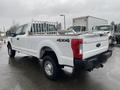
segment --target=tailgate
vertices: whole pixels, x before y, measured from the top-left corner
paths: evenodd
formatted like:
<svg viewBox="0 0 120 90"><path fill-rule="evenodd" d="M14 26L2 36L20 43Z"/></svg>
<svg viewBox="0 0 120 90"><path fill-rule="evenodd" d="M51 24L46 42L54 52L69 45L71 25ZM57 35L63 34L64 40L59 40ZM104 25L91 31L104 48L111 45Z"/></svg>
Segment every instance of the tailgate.
<svg viewBox="0 0 120 90"><path fill-rule="evenodd" d="M109 43L108 42L108 36L104 35L103 36L92 34L87 34L82 37L84 37L83 40L83 59L85 59L99 54L104 52L108 50Z"/></svg>

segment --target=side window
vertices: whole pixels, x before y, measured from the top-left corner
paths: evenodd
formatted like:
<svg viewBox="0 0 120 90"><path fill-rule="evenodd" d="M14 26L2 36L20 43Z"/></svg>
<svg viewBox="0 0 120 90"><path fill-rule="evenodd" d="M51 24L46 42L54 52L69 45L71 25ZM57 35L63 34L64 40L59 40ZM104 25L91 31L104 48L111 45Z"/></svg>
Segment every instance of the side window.
<svg viewBox="0 0 120 90"><path fill-rule="evenodd" d="M29 25L24 25L22 26L21 26L17 29L16 34L19 35L24 35L27 29L27 26Z"/></svg>
<svg viewBox="0 0 120 90"><path fill-rule="evenodd" d="M49 31L57 31L56 27L54 26L56 25L49 25Z"/></svg>
<svg viewBox="0 0 120 90"><path fill-rule="evenodd" d="M28 27L27 23L26 26L25 24L22 28L22 30L21 34L25 34Z"/></svg>
<svg viewBox="0 0 120 90"><path fill-rule="evenodd" d="M22 31L22 27L20 27L16 30L16 34L19 35L20 35Z"/></svg>

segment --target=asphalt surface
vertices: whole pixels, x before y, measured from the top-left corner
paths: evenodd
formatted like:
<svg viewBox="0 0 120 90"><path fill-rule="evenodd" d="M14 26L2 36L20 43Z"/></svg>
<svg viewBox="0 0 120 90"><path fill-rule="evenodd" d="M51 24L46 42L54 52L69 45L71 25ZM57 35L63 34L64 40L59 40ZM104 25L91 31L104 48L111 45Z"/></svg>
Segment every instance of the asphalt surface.
<svg viewBox="0 0 120 90"><path fill-rule="evenodd" d="M25 56L21 54L17 54L15 58L16 59L10 59L8 56L6 48L4 44L0 50L0 90L119 90L120 88L120 47L114 47L113 50L113 54L111 58L106 62L103 68L97 69L91 72L82 72L77 74L77 75L70 77L71 76L62 75L60 80L56 81L51 81L47 79L44 75L42 71L39 63L37 59L32 57Z"/></svg>

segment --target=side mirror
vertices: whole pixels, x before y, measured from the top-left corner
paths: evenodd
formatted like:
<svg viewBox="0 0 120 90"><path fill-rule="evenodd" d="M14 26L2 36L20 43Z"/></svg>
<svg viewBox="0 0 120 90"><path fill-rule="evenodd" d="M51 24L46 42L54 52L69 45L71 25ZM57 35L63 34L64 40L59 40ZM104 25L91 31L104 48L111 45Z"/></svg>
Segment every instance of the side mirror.
<svg viewBox="0 0 120 90"><path fill-rule="evenodd" d="M11 33L11 37L14 37L18 34L15 33Z"/></svg>

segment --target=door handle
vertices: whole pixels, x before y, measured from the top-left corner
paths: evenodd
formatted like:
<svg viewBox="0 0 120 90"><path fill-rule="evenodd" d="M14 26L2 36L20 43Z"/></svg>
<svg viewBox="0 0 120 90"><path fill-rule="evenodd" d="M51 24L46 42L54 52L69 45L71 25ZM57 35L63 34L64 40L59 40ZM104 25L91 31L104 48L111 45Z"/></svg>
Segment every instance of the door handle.
<svg viewBox="0 0 120 90"><path fill-rule="evenodd" d="M19 40L19 38L16 39Z"/></svg>

